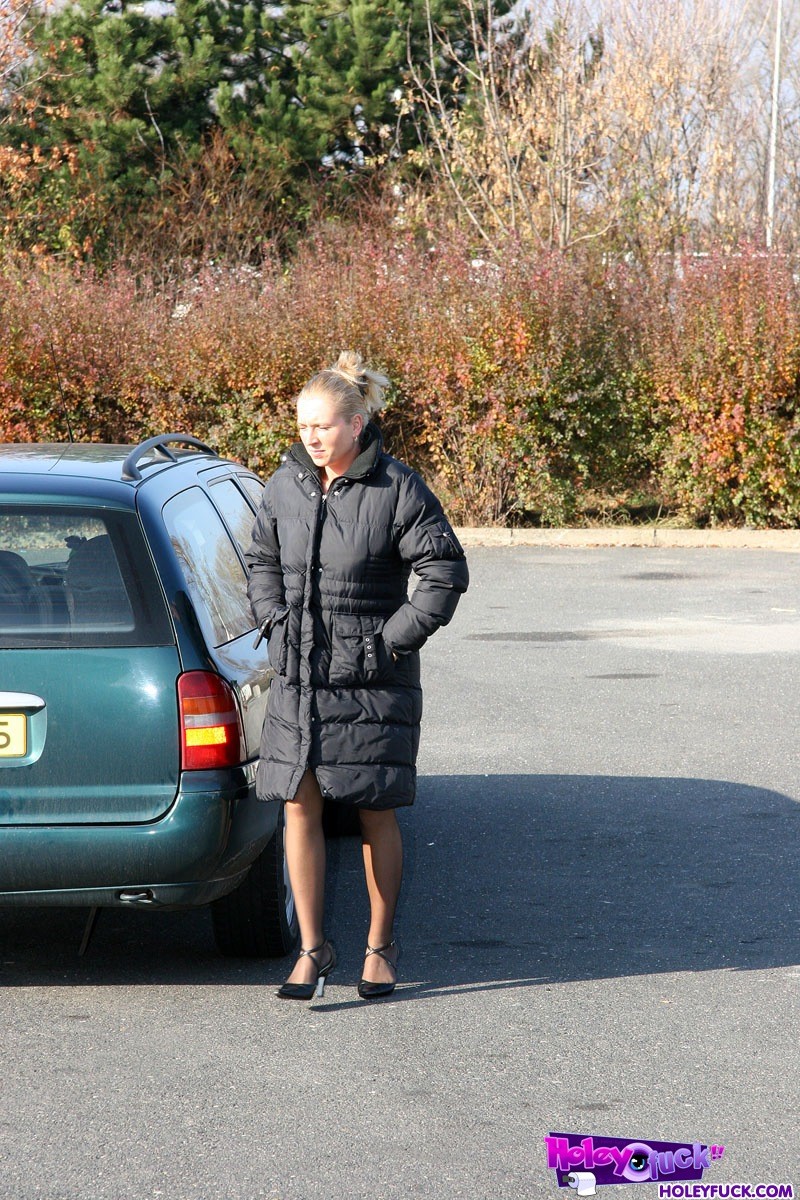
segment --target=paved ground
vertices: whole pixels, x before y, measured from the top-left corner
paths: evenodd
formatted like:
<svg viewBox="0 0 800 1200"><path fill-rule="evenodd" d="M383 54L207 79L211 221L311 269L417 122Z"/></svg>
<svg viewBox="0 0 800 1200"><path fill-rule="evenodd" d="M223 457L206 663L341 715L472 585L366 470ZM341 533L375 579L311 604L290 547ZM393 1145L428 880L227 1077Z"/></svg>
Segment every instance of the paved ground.
<svg viewBox="0 0 800 1200"><path fill-rule="evenodd" d="M472 548L473 585L453 624L426 647L426 707L419 804L403 816L408 858L401 913L402 985L392 1002L366 1007L355 998L364 928L364 896L355 840L331 843L329 914L342 962L321 1004L291 1007L272 998L287 967L218 960L202 914L104 913L88 959L77 960L82 913L0 913L3 1110L0 1114L0 1195L6 1200L208 1200L556 1196L556 1176L546 1170L542 1138L550 1131L725 1144L725 1158L706 1172L705 1182L800 1182L798 1101L800 958L798 933L800 594L795 556L759 550L530 548Z"/></svg>

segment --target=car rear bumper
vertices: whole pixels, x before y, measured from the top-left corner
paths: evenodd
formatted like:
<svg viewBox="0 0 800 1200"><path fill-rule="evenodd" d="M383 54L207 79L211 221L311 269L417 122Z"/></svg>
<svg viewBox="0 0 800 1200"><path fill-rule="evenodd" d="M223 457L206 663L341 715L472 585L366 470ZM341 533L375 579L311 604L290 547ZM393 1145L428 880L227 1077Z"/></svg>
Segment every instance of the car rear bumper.
<svg viewBox="0 0 800 1200"><path fill-rule="evenodd" d="M276 830L281 806L256 800L252 769L229 772L201 771L183 774L174 804L160 819L143 824L93 825L3 826L0 830L0 906L35 905L115 905L130 906L203 904L233 889Z"/></svg>

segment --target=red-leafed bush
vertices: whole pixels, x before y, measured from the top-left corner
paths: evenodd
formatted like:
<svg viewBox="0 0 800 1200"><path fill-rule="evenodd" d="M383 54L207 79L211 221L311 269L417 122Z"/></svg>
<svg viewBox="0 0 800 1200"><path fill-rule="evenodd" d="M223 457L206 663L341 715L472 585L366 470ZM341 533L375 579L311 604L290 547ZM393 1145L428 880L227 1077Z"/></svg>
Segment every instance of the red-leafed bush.
<svg viewBox="0 0 800 1200"><path fill-rule="evenodd" d="M211 267L168 289L120 267L99 278L88 269L43 262L7 264L0 273L0 440L66 440L68 415L75 439L129 441L169 428L197 434L266 474L294 433L293 398L307 378L346 347L358 348L393 380L382 424L389 449L425 473L458 523L561 523L598 515L619 520L638 503L692 520L791 525L800 519L797 395L800 364L800 296L789 264L751 252L664 263L645 277L630 265L554 253L531 254L510 246L500 261L476 259L460 234L421 237L388 222L372 226L330 222L302 241L290 262L266 261L259 269Z"/></svg>
<svg viewBox="0 0 800 1200"><path fill-rule="evenodd" d="M347 346L358 347L394 381L382 423L391 448L424 471L442 493L456 520L472 522L571 519L588 489L614 489L621 475L642 474L627 407L634 403L620 351L612 290L604 277L596 278L556 254L533 260L513 251L501 265L473 258L459 237L422 241L397 228L358 229L332 222L304 241L289 266L267 261L260 269L210 269L167 292L120 268L100 278L85 269L43 264L4 271L0 304L6 331L0 364L0 436L11 440L67 437L67 413L76 439L129 440L171 426L204 436L265 472L272 468L293 430L293 397L307 378Z"/></svg>
<svg viewBox="0 0 800 1200"><path fill-rule="evenodd" d="M659 447L659 482L666 499L696 522L728 522L779 526L796 525L800 519L800 288L793 264L781 256L746 250L738 253L686 258L655 284L649 305L640 304L640 324L653 392L653 420Z"/></svg>

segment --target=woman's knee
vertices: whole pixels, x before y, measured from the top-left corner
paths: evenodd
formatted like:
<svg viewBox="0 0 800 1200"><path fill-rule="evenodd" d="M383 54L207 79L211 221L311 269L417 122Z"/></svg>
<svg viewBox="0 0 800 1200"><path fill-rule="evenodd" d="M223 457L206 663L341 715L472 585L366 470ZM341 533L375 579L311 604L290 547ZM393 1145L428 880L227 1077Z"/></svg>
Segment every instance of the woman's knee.
<svg viewBox="0 0 800 1200"><path fill-rule="evenodd" d="M294 796L286 801L285 808L287 821L314 821L321 820L324 803L316 778L311 771L306 771Z"/></svg>

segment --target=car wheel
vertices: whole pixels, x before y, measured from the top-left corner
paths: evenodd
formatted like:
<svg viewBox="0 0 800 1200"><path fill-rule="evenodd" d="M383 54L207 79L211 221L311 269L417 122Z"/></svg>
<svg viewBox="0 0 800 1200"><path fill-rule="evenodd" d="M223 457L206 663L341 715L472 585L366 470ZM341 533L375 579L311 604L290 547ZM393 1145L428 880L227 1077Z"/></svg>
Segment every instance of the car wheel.
<svg viewBox="0 0 800 1200"><path fill-rule="evenodd" d="M282 957L290 953L297 941L298 926L284 852L283 827L282 821L272 838L251 867L245 879L235 890L211 903L213 931L218 950L224 955L238 957Z"/></svg>

